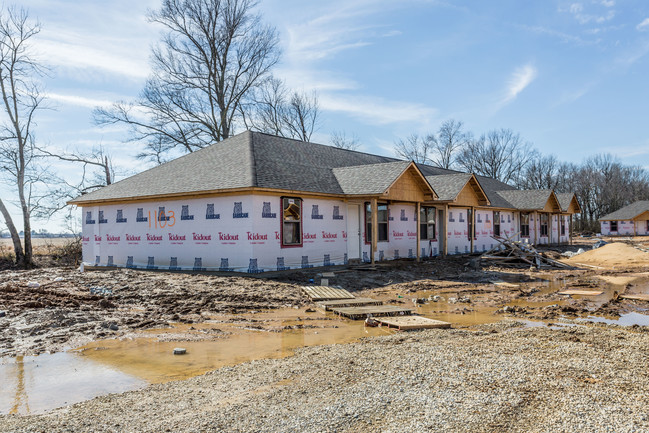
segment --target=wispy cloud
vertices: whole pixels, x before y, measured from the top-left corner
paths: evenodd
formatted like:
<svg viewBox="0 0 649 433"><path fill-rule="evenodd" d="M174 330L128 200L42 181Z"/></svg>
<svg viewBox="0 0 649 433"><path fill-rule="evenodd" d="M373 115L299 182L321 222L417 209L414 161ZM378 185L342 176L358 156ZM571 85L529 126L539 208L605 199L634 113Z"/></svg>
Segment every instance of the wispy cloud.
<svg viewBox="0 0 649 433"><path fill-rule="evenodd" d="M437 114L437 110L422 104L408 102L387 100L383 98L355 95L347 95L325 94L320 96L320 105L323 110L337 112L342 112L369 123L382 125L398 123L403 123L420 124L429 123Z"/></svg>
<svg viewBox="0 0 649 433"><path fill-rule="evenodd" d="M533 82L537 75L537 71L535 67L530 64L527 64L515 69L515 70L511 75L507 82L505 93L499 104L500 108L501 107L511 102L517 98L519 94Z"/></svg>
<svg viewBox="0 0 649 433"><path fill-rule="evenodd" d="M44 63L55 67L57 74L86 81L95 81L99 79L114 79L116 74L123 78L140 80L149 74L148 59L151 45L158 37L158 27L147 23L145 17L147 7L157 7L160 3L153 0L143 0L135 3L127 0L115 0L109 3L93 2L80 7L73 2L62 0L25 0L25 7L29 7L33 16L47 16L51 18L43 22L42 31L33 41L38 56Z"/></svg>
<svg viewBox="0 0 649 433"><path fill-rule="evenodd" d="M646 18L636 26L636 29L639 31L648 31L649 29L649 18Z"/></svg>
<svg viewBox="0 0 649 433"><path fill-rule="evenodd" d="M554 105L555 107L560 105L567 104L577 101L589 92L598 84L598 80L594 80L576 89L566 91L561 95L559 99Z"/></svg>
<svg viewBox="0 0 649 433"><path fill-rule="evenodd" d="M592 23L600 24L613 19L617 12L611 8L615 5L614 1L609 1L605 0L598 3L606 9L600 12L603 13L593 13L587 12L583 3L576 2L571 4L566 8L560 8L559 12L569 12L581 25Z"/></svg>
<svg viewBox="0 0 649 433"><path fill-rule="evenodd" d="M108 106L112 104L112 101L101 99L90 98L82 96L74 95L67 95L55 93L49 93L45 95L48 99L64 104L71 105L88 108L92 108L100 106Z"/></svg>
<svg viewBox="0 0 649 433"><path fill-rule="evenodd" d="M586 45L591 44L594 42L589 42L578 36L546 27L542 26L532 26L520 25L519 27L528 31L538 34L543 35L547 35L558 39L565 43L571 43L577 45Z"/></svg>

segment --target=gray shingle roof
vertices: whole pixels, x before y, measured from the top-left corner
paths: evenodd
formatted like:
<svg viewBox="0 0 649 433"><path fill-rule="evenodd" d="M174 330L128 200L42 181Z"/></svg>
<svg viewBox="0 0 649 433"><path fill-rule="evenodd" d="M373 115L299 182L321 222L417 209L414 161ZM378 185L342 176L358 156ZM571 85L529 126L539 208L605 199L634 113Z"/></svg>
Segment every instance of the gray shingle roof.
<svg viewBox="0 0 649 433"><path fill-rule="evenodd" d="M77 198L73 202L78 204L99 200L108 200L211 191L253 187L337 194L343 194L331 168L401 161L397 159L283 138L261 133L247 131L223 141L186 155Z"/></svg>
<svg viewBox="0 0 649 433"><path fill-rule="evenodd" d="M333 168L334 175L344 194L356 195L363 194L381 194L407 169L410 164L408 161L396 161L394 162L344 167Z"/></svg>
<svg viewBox="0 0 649 433"><path fill-rule="evenodd" d="M183 156L112 184L76 198L73 202L78 203L99 200L110 200L128 198L152 196L248 187L253 184L252 155L250 144L251 134L240 134L224 142L217 144Z"/></svg>
<svg viewBox="0 0 649 433"><path fill-rule="evenodd" d="M649 201L637 201L616 211L604 216L600 218L600 221L607 220L630 220L634 218L644 212L649 210Z"/></svg>
<svg viewBox="0 0 649 433"><path fill-rule="evenodd" d="M553 193L552 190L522 190L510 189L512 190L498 191L497 194L514 208L521 210L542 210Z"/></svg>
<svg viewBox="0 0 649 433"><path fill-rule="evenodd" d="M409 162L387 157L284 138L256 132L247 131L223 141L186 155L77 198L71 202L78 204L116 200L196 193L255 187L283 190L337 194L380 194L408 167ZM500 181L482 176L475 176L493 207L534 209L544 206L549 196L549 191L519 191ZM471 174L420 164L415 164L441 198L456 196L470 178Z"/></svg>
<svg viewBox="0 0 649 433"><path fill-rule="evenodd" d="M448 174L432 176L426 176L426 179L437 194L439 198L439 200L446 201L454 200L471 178L473 174L467 173L457 173L455 174Z"/></svg>
<svg viewBox="0 0 649 433"><path fill-rule="evenodd" d="M563 212L567 212L574 197L575 199L576 197L574 193L556 193L557 198L560 204L561 208Z"/></svg>

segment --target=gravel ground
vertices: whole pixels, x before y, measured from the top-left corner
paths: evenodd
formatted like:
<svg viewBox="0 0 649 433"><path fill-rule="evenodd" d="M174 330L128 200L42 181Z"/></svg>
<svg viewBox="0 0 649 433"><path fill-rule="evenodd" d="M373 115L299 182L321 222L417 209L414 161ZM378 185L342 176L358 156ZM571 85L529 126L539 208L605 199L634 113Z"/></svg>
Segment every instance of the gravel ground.
<svg viewBox="0 0 649 433"><path fill-rule="evenodd" d="M422 432L426 431L513 432L551 432L566 431L613 432L649 431L648 396L649 334L645 328L627 329L608 327L523 328L512 323L502 322L477 330L432 330L402 333L364 340L359 343L305 348L291 358L256 361L222 369L185 381L154 385L143 390L106 396L38 416L0 416L1 431L20 432L96 431L117 432L207 431L220 432Z"/></svg>

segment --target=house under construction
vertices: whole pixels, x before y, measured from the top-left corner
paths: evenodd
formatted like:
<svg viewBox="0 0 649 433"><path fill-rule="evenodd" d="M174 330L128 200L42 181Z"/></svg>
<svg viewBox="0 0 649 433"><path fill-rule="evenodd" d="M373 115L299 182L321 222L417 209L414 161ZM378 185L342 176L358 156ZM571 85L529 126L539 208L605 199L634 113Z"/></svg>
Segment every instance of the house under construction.
<svg viewBox="0 0 649 433"><path fill-rule="evenodd" d="M556 244L570 242L571 215L581 211L574 194L557 194L550 190L519 190L494 179L376 155L278 137L256 132L246 132L79 197L70 202L83 208L83 260L87 265L176 270L260 272L345 264L353 260L368 262L487 251L496 243L491 235L499 235L536 244Z"/></svg>

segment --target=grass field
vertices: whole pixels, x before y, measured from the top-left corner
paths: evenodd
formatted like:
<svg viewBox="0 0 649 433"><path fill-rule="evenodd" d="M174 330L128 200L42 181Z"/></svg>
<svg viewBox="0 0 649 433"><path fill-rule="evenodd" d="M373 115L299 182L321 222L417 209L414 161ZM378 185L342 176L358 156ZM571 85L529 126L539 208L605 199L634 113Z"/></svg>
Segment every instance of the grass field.
<svg viewBox="0 0 649 433"><path fill-rule="evenodd" d="M34 253L38 255L43 254L50 254L53 249L67 244L68 243L74 241L74 238L32 238L32 246ZM9 254L9 253L13 254L13 241L9 238L0 238L0 255Z"/></svg>

